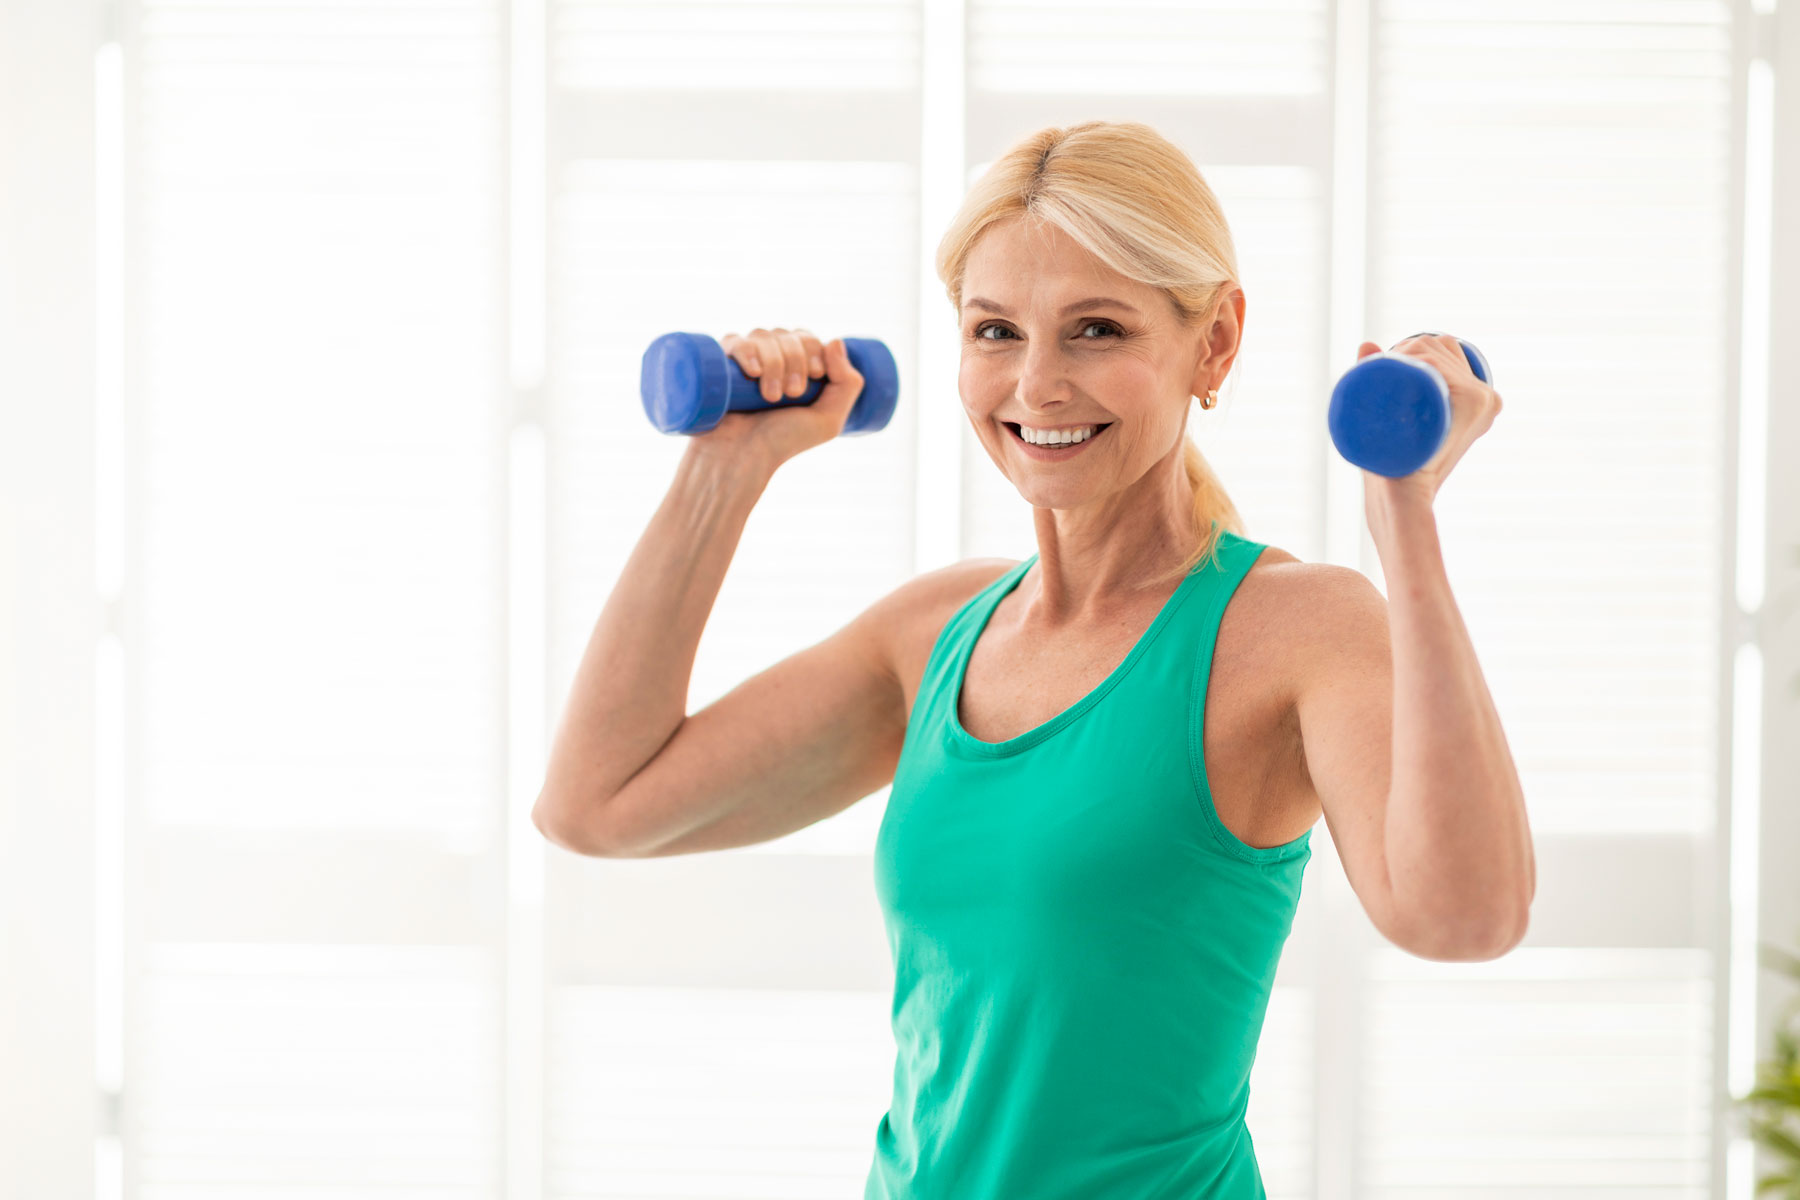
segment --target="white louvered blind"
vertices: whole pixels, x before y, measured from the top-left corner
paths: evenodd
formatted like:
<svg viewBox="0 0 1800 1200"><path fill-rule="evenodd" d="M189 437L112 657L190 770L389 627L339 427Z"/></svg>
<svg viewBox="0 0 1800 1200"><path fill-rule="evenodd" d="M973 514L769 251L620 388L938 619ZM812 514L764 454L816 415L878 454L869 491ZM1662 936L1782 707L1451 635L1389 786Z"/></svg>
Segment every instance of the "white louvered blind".
<svg viewBox="0 0 1800 1200"><path fill-rule="evenodd" d="M1726 3L1526 5L1404 0L1387 5L1378 31L1372 321L1408 335L1423 313L1430 328L1477 330L1506 397L1522 399L1458 469L1438 504L1465 616L1480 643L1542 831L1703 833L1713 828L1721 430L1729 167L1730 15Z"/></svg>
<svg viewBox="0 0 1800 1200"><path fill-rule="evenodd" d="M1371 958L1371 1016L1364 1033L1370 1070L1365 1113L1365 1193L1372 1196L1712 1195L1707 1185L1711 1113L1710 1047L1713 1033L1709 957L1698 949L1524 947L1491 964L1433 964L1385 946Z"/></svg>
<svg viewBox="0 0 1800 1200"><path fill-rule="evenodd" d="M987 93L1067 93L1084 97L1265 96L1277 95L1318 96L1329 71L1327 31L1330 11L1324 0L1132 0L1098 8L1085 0L969 0L969 65L971 88Z"/></svg>
<svg viewBox="0 0 1800 1200"><path fill-rule="evenodd" d="M892 1050L869 1031L885 1028L888 998L877 991L812 988L656 986L569 985L556 990L551 1015L558 1052L550 1058L549 1140L554 1153L545 1193L601 1197L706 1196L804 1200L836 1200L860 1194L874 1135L870 1114L884 1111L891 1082Z"/></svg>
<svg viewBox="0 0 1800 1200"><path fill-rule="evenodd" d="M686 90L741 89L769 94L776 92L904 91L917 87L919 17L917 0L832 0L828 3L757 0L658 0L652 5L621 0L552 0L552 86L571 91L602 89Z"/></svg>
<svg viewBox="0 0 1800 1200"><path fill-rule="evenodd" d="M1720 620L1720 445L1725 416L1731 68L1729 5L1705 2L1385 0L1373 34L1369 326L1387 343L1426 328L1465 335L1489 357L1506 408L1452 474L1435 505L1451 581L1505 725L1540 845L1540 887L1531 943L1495 964L1431 964L1383 949L1370 964L1363 1195L1378 1197L1710 1196L1715 974L1725 959L1709 938L1717 896L1693 885L1709 877L1716 803ZM1680 907L1647 902L1662 891Z"/></svg>
<svg viewBox="0 0 1800 1200"><path fill-rule="evenodd" d="M286 5L146 0L128 8L129 379L133 569L126 596L130 690L125 1189L136 1200L219 1196L491 1196L499 1168L497 954L488 934L502 897L491 875L500 759L499 415L499 5L489 0Z"/></svg>
<svg viewBox="0 0 1800 1200"><path fill-rule="evenodd" d="M660 0L655 4L631 4L622 0L553 0L553 86L570 89L639 88L646 90L710 90L716 88L790 92L891 92L918 86L918 5L915 0L833 0L828 4L786 4L764 0Z"/></svg>

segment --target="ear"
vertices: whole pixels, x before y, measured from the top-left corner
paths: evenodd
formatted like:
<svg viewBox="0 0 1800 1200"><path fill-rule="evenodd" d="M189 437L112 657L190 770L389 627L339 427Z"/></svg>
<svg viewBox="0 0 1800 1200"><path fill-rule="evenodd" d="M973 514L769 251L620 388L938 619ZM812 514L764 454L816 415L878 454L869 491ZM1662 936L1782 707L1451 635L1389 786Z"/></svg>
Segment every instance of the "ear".
<svg viewBox="0 0 1800 1200"><path fill-rule="evenodd" d="M1247 300L1242 288L1235 285L1229 288L1210 314L1196 348L1199 357L1190 384L1190 395L1203 397L1209 389L1220 385L1231 369L1240 348Z"/></svg>

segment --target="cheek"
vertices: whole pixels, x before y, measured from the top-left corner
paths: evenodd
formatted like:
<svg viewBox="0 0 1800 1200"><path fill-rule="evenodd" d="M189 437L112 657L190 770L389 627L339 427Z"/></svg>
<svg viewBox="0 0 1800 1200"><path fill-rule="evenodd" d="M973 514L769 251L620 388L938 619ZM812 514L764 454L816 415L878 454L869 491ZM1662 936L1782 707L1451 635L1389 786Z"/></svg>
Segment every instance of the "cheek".
<svg viewBox="0 0 1800 1200"><path fill-rule="evenodd" d="M984 362L980 353L972 350L964 351L960 363L959 374L962 379L970 381L983 379L992 376L991 364Z"/></svg>
<svg viewBox="0 0 1800 1200"><path fill-rule="evenodd" d="M991 410L1004 400L1010 389L1010 384L980 364L965 361L958 373L958 391L965 409L973 416L979 416L982 412Z"/></svg>

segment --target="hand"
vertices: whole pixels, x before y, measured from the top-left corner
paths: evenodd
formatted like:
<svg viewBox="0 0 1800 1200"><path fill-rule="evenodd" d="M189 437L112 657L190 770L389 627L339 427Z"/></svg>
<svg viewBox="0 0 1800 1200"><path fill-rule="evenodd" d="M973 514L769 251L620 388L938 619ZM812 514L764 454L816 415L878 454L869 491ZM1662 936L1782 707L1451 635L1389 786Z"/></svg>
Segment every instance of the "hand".
<svg viewBox="0 0 1800 1200"><path fill-rule="evenodd" d="M1432 459L1410 474L1390 478L1364 469L1366 509L1381 505L1423 504L1428 508L1451 469L1475 439L1488 430L1503 406L1499 394L1475 375L1458 340L1450 334L1418 335L1393 346L1393 351L1415 357L1431 364L1447 380L1452 421L1443 445ZM1358 361L1382 350L1381 345L1366 341L1359 346Z"/></svg>
<svg viewBox="0 0 1800 1200"><path fill-rule="evenodd" d="M714 429L692 436L709 447L724 446L732 452L764 455L771 470L802 451L838 437L863 387L863 377L851 364L842 338L824 344L808 330L756 328L746 337L726 333L720 346L748 377L760 379L761 396L775 406L763 411L727 411ZM811 378L826 378L828 383L810 404L781 406L779 401L801 396Z"/></svg>

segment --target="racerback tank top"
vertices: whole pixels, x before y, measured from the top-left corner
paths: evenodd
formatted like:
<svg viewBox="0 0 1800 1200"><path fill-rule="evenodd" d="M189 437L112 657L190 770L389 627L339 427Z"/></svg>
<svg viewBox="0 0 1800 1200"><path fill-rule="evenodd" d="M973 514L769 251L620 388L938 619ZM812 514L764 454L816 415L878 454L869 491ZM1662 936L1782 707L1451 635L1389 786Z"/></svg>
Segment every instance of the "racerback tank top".
<svg viewBox="0 0 1800 1200"><path fill-rule="evenodd" d="M1203 710L1216 636L1225 606L1265 545L1222 530L1216 556L1189 572L1118 667L1089 693L1049 721L1001 743L980 741L961 727L957 702L973 647L996 607L1038 559L1035 553L964 603L936 638L912 712L874 850L874 877L895 971L891 1021L897 1053L890 1106L879 1122L864 1200L1250 1200L1266 1195L1245 1119L1252 1061L1310 853L1310 831L1279 847L1253 848L1227 830L1212 806L1203 759Z"/></svg>

